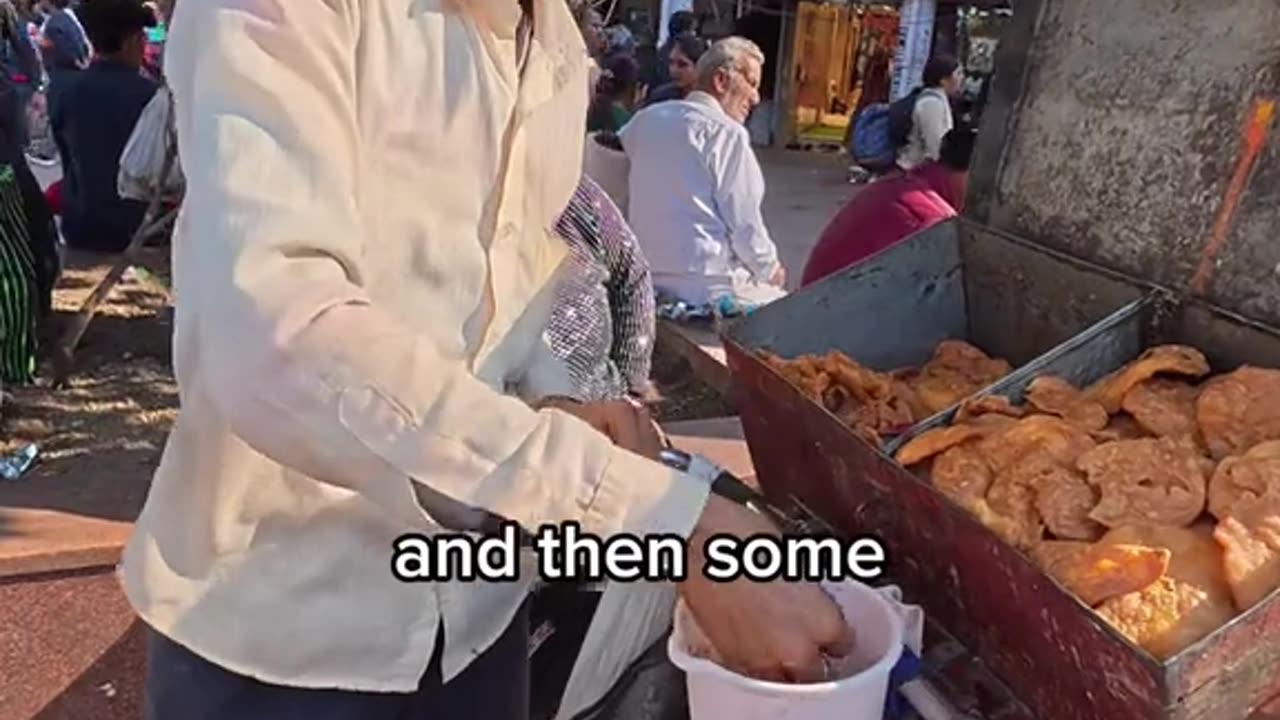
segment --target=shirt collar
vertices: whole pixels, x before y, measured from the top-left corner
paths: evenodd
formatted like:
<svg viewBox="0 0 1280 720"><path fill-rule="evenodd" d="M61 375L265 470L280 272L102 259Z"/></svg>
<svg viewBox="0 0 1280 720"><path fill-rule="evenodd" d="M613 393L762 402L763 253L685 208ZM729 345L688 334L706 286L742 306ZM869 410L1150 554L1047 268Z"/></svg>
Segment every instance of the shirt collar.
<svg viewBox="0 0 1280 720"><path fill-rule="evenodd" d="M696 90L690 92L685 98L686 101L713 109L719 113L723 113L723 107L716 98L705 92Z"/></svg>

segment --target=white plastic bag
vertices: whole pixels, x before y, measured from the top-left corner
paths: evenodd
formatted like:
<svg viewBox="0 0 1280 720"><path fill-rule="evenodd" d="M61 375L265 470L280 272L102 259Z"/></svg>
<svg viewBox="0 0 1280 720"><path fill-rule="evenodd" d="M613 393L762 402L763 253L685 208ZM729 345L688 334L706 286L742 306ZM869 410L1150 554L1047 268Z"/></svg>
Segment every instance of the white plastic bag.
<svg viewBox="0 0 1280 720"><path fill-rule="evenodd" d="M184 179L176 155L176 139L173 127L171 94L167 86L162 86L144 109L121 155L117 183L118 195L123 198L149 202L158 190L165 197L180 197L184 187ZM174 152L173 161L167 178L162 179L166 154Z"/></svg>

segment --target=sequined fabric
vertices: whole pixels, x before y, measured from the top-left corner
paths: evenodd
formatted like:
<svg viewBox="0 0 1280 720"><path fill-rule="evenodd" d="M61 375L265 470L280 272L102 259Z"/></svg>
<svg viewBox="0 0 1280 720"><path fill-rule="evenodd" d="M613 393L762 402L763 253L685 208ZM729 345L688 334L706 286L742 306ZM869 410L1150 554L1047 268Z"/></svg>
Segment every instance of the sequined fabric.
<svg viewBox="0 0 1280 720"><path fill-rule="evenodd" d="M655 328L655 303L649 268L630 229L617 207L595 182L584 176L555 229L569 244L571 266L557 291L557 301L545 337L553 352L564 361L583 401L614 400L643 392L648 384Z"/></svg>

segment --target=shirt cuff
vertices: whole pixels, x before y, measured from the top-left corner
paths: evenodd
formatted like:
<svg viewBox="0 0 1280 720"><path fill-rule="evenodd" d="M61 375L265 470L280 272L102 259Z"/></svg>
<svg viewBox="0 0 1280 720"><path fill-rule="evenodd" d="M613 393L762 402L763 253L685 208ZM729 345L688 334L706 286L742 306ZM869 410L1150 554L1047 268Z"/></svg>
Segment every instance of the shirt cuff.
<svg viewBox="0 0 1280 720"><path fill-rule="evenodd" d="M619 448L614 448L602 479L583 515L583 530L603 538L624 533L636 536L672 534L688 539L701 515L710 492L709 484L695 477Z"/></svg>

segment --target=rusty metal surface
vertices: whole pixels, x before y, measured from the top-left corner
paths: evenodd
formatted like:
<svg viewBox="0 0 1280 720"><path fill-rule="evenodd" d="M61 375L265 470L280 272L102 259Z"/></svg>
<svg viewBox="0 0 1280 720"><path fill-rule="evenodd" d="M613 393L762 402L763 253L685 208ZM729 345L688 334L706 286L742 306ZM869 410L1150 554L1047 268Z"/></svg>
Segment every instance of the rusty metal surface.
<svg viewBox="0 0 1280 720"><path fill-rule="evenodd" d="M1275 139L1274 100L1280 92L1280 51L1274 30L1280 26L1280 5L1272 0L1235 0L1219 3L1172 0L1028 0L1017 5L1014 25L1004 39L972 177L971 218L1031 240L1174 289L1202 291L1211 302L1269 324L1280 324L1280 244L1274 241L1280 208L1272 199L1280 185L1280 150Z"/></svg>
<svg viewBox="0 0 1280 720"><path fill-rule="evenodd" d="M939 224L850 268L728 326L725 333L745 347L770 350L785 357L839 350L870 367L884 371L926 363L941 340L966 339L990 354L1009 360L1015 367L1024 365L1125 305L1143 297L1145 289L1095 270L1085 264L962 220ZM948 417L954 407L939 415Z"/></svg>
<svg viewBox="0 0 1280 720"><path fill-rule="evenodd" d="M872 531L883 538L891 552L894 580L936 620L1005 681L1038 717L1066 720L1109 718L1177 720L1239 720L1280 691L1280 600L1274 598L1163 665L1129 643L1020 555L925 483L858 438L821 407L811 402L754 356L754 339L767 338L804 352L820 352L848 326L878 328L885 342L913 326L883 324L881 308L870 306L860 315L849 309L840 316L851 325L827 325L811 318L813 300L804 290L772 306L768 331L753 327L762 317L750 317L732 328L725 342L738 406L763 490L782 503L797 497L849 536ZM988 309L971 319L990 347L1007 349L1024 340L1004 333L1036 333L1033 320L1009 322L1006 313L1047 314L1037 291L1062 292L1051 276L1075 276L1068 296L1092 315L1117 299L1136 298L1090 327L1021 366L991 389L1018 394L1037 373L1055 372L1082 383L1095 380L1156 342L1181 342L1204 348L1218 372L1246 362L1275 364L1280 355L1280 335L1270 328L1250 323L1201 303L1170 298L1135 280L1125 292L1123 279L1048 255L1024 252L1028 247L993 233L972 232L961 225L959 237L969 313L976 305L974 297L988 296ZM841 295L835 283L820 294L828 305ZM861 277L856 268L845 276L850 281ZM995 278L997 269L1013 280ZM984 282L966 279L971 271Z"/></svg>

